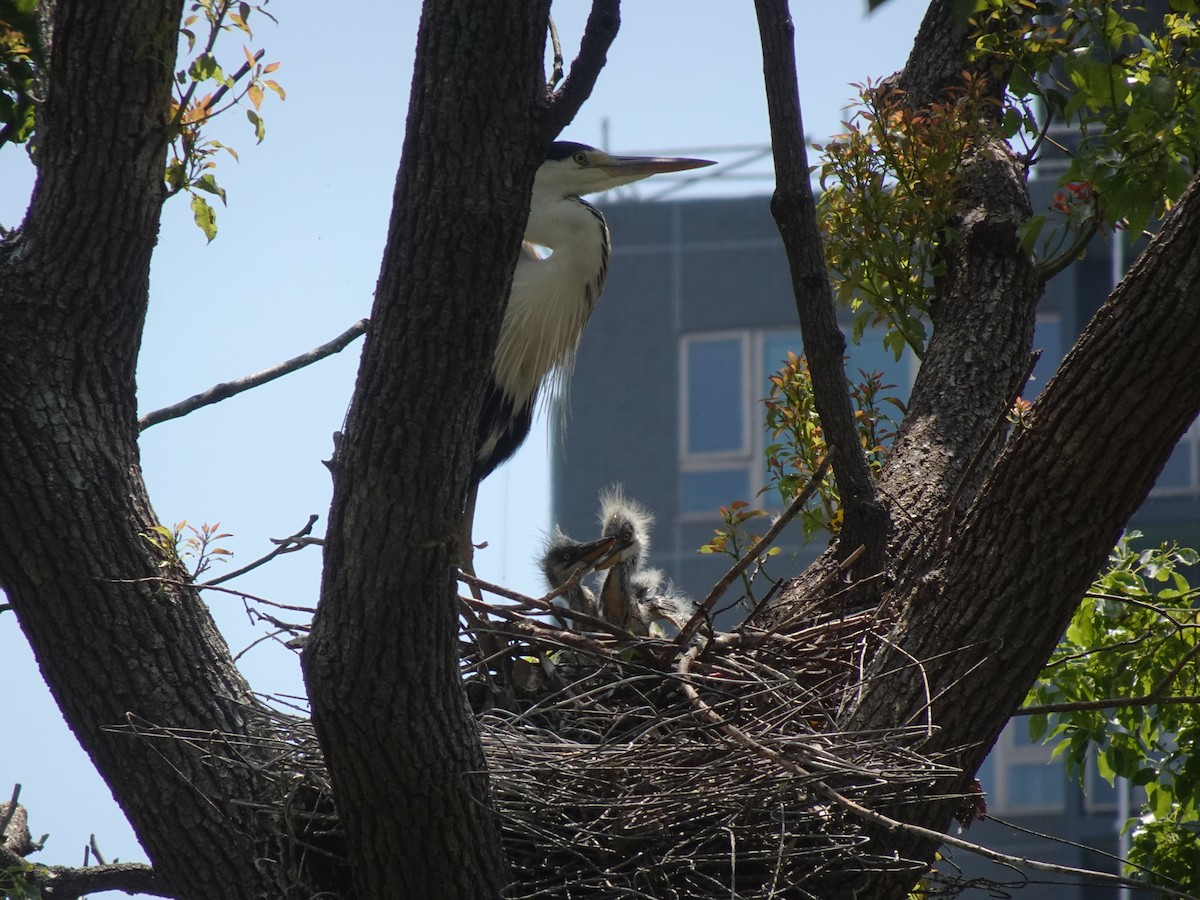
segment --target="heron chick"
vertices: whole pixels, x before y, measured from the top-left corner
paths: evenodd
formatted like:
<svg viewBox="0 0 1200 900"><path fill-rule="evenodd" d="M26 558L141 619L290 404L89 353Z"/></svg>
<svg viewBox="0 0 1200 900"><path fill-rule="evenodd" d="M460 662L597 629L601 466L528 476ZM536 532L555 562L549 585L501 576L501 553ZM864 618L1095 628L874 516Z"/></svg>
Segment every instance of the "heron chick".
<svg viewBox="0 0 1200 900"><path fill-rule="evenodd" d="M605 537L617 539L611 557L601 565L609 570L601 588L599 603L600 612L607 621L635 634L649 634L648 623L639 612L640 605L637 595L639 574L646 575L640 568L648 555L650 546L650 529L655 519L650 512L635 501L626 499L620 488L614 488L601 494L601 513L602 533Z"/></svg>
<svg viewBox="0 0 1200 900"><path fill-rule="evenodd" d="M589 573L614 548L614 539L607 537L588 542L576 542L557 527L548 540L539 562L547 582L552 589L560 588L569 583L571 579ZM599 614L595 594L578 580L560 595L568 610L597 618ZM565 623L565 627L575 627L577 623L572 619Z"/></svg>
<svg viewBox="0 0 1200 900"><path fill-rule="evenodd" d="M657 636L666 636L668 632L659 623L667 623L673 627L676 633L690 621L699 608L699 604L674 586L660 569L642 569L633 575L631 582L632 591L631 618L635 626L628 629L634 634Z"/></svg>

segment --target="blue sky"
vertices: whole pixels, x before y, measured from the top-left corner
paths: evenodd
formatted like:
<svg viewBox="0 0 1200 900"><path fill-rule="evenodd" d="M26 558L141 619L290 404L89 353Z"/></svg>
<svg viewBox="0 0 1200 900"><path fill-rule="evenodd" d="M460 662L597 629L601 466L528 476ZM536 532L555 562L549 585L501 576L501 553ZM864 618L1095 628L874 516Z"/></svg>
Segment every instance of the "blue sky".
<svg viewBox="0 0 1200 900"><path fill-rule="evenodd" d="M207 247L183 198L168 203L153 268L151 304L139 370L141 410L157 409L232 377L254 372L325 342L370 312L400 150L420 5L372 0L354 5L355 18L332 18L302 4L276 0L268 7L281 24L258 24L254 42L282 64L276 75L289 97L265 102L266 141L256 148L250 127L237 111L214 125L213 136L237 148L242 161L222 160L216 176L228 191L229 208L218 208L219 237ZM313 512L321 516L314 533L322 534L332 485L324 466L351 394L360 343L339 355L266 387L145 432L142 465L161 521L221 522L236 567L272 549L267 538L293 534ZM657 0L625 4L622 28L596 91L563 137L626 152L700 152L715 146L768 144L769 134L753 5L709 0ZM6 703L7 740L0 742L0 794L19 781L34 835L51 834L40 862L78 864L92 832L110 859L144 859L120 811L59 716L12 615L0 615L0 678L17 686ZM893 0L868 19L864 2L829 4L795 0L800 87L807 133L817 139L837 131L854 82L885 76L903 65L925 5L917 0ZM490 546L476 557L481 576L536 595L542 587L532 561L550 524L546 425L542 419L519 455L484 483L474 534ZM319 587L320 553L312 549L285 557L239 581L237 587L281 602L313 604ZM294 654L268 643L249 651L241 663L256 690L296 694L302 691ZM0 151L0 225L18 224L32 185L32 171L21 149ZM235 653L262 635L234 598L217 595L208 600ZM580 0L559 0L554 10L568 60L577 46L589 5ZM690 189L689 195L769 193L771 182L714 179ZM239 42L222 51L231 61L241 58Z"/></svg>

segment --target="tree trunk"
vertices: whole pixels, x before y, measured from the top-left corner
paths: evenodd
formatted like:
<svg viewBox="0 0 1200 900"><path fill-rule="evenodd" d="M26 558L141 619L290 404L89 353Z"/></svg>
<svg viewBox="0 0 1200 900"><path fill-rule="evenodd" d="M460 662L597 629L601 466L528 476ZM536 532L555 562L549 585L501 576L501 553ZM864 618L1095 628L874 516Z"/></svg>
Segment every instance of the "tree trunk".
<svg viewBox="0 0 1200 900"><path fill-rule="evenodd" d="M905 418L880 479L879 496L892 514L887 569L892 585L880 605L882 620L895 622L885 640L873 649L857 701L837 724L850 733L924 724L930 732L921 749L932 754L967 747L958 756L964 775L932 792L960 793L1038 674L1124 524L1143 501L1172 448L1200 411L1200 381L1185 377L1200 337L1200 265L1194 252L1200 226L1200 187L1193 184L1160 234L1095 318L1035 405L1033 416L1000 450L1003 419L1028 367L1035 308L1043 286L1019 244L1016 229L1030 214L1024 167L1003 144L978 146L966 166L957 231L930 315L933 333ZM953 84L965 67L965 34L949 0L934 0L900 82L910 104L929 104ZM937 846L905 832L866 827L880 853L914 861L913 869L855 879L856 896L903 898ZM939 831L949 824L957 802L949 799L887 812L896 818ZM829 570L832 553L792 585L774 616L786 620ZM785 67L769 54L775 42L763 38L768 85ZM836 872L826 884L834 895L851 888Z"/></svg>
<svg viewBox="0 0 1200 900"><path fill-rule="evenodd" d="M250 731L254 701L196 591L185 584L179 563L150 538L156 525L139 469L134 371L147 303L149 267L162 205L166 115L182 2L61 2L55 12L48 99L39 113L38 182L26 222L0 245L0 580L64 716L112 790L165 881L183 898L281 897L269 865L274 829L232 800L258 801L267 787L249 769L208 765L202 752L177 741L134 734L157 727L240 734Z"/></svg>
<svg viewBox="0 0 1200 900"><path fill-rule="evenodd" d="M1028 425L1015 433L943 555L904 598L901 619L871 663L862 700L843 723L849 729L869 729L909 721L936 726L924 748L932 752L967 745L960 762L968 775L975 770L1038 674L1123 527L1144 500L1176 442L1200 412L1200 382L1179 375L1190 371L1200 339L1200 261L1194 251L1200 239L1200 182L1193 182L1162 230L1095 317L1038 399ZM951 808L931 802L903 811L909 821L939 829L949 824ZM905 885L877 895L903 897ZM938 665L917 667L913 661L936 658ZM912 853L914 842L901 838L902 853ZM925 845L915 853L931 859L933 848Z"/></svg>
<svg viewBox="0 0 1200 900"><path fill-rule="evenodd" d="M540 112L535 101L544 86L542 64L549 0L495 6L453 0L426 3L421 26L409 119L381 276L346 434L338 454L320 608L304 665L313 713L352 848L352 859L362 897L497 897L507 879L496 826L490 814L484 755L459 682L455 567L460 561L457 539L475 444L475 424L526 217L534 170L543 156Z"/></svg>

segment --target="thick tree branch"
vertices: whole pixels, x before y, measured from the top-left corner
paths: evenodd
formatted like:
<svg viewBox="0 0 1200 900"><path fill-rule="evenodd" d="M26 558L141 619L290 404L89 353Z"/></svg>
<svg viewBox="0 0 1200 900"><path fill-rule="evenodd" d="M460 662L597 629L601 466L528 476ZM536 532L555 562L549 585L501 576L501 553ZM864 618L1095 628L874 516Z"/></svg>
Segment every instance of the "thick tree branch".
<svg viewBox="0 0 1200 900"><path fill-rule="evenodd" d="M620 0L594 0L578 54L572 63L567 77L557 91L552 92L545 122L545 143L549 144L567 127L591 94L600 73L607 60L606 55L618 32L620 24Z"/></svg>
<svg viewBox="0 0 1200 900"><path fill-rule="evenodd" d="M302 660L315 725L346 831L359 896L443 898L498 896L508 878L495 821L489 811L489 783L479 734L464 699L458 664L458 631L454 579L462 514L474 455L476 426L523 233L536 166L545 158L544 53L550 0L481 5L471 0L441 0L424 4L403 151L368 338L345 431L334 465L334 497L326 530L325 569L320 605Z"/></svg>
<svg viewBox="0 0 1200 900"><path fill-rule="evenodd" d="M756 0L777 183L771 205L788 255L804 347L812 379L814 400L828 444L838 452L834 473L844 509L844 523L839 546L843 554L865 547L859 569L866 576L882 569L890 522L887 512L876 497L875 483L858 437L844 369L845 339L839 328L816 219L798 91L793 28L786 0Z"/></svg>
<svg viewBox="0 0 1200 900"><path fill-rule="evenodd" d="M957 0L933 0L925 13L905 68L892 78L908 96L908 102L914 107L926 107L932 103L945 98L947 90L961 85L965 62L964 51L968 30L967 16L963 13L963 4Z"/></svg>
<svg viewBox="0 0 1200 900"><path fill-rule="evenodd" d="M148 301L150 260L159 232L169 101L183 3L131 0L120 5L68 2L53 5L54 31L46 100L38 112L39 173L23 228L0 244L0 478L0 581L65 719L123 808L163 883L183 898L279 896L275 874L262 860L279 858L278 833L254 807L279 796L272 783L252 766L219 770L194 749L166 743L156 746L108 730L131 714L169 728L184 727L233 734L257 734L255 700L194 586L129 584L153 576L184 576L169 554L146 538L157 525L141 476L137 448L136 365Z"/></svg>
<svg viewBox="0 0 1200 900"><path fill-rule="evenodd" d="M1192 369L1200 332L1200 184L1193 183L1159 233L1096 315L1036 402L1025 427L1016 431L947 547L944 562L914 585L899 626L874 658L859 706L840 724L849 729L865 729L923 714L927 695L935 698L928 713L937 727L926 751L968 746L960 761L968 774L978 765L1005 723L996 710L1014 710L1038 674L1125 523L1144 500L1175 444L1200 411L1200 380L1178 376ZM913 821L944 827L952 811L943 803L908 809ZM919 670L912 662L941 654L940 664ZM987 652L951 652L964 647L988 647ZM904 885L878 896L903 896Z"/></svg>
<svg viewBox="0 0 1200 900"><path fill-rule="evenodd" d="M161 422L187 415L207 405L211 405L289 374L339 352L367 331L368 319L361 319L336 338L311 350L262 371L227 382L220 383L204 391L177 403L150 412L139 418L138 427L142 431Z"/></svg>

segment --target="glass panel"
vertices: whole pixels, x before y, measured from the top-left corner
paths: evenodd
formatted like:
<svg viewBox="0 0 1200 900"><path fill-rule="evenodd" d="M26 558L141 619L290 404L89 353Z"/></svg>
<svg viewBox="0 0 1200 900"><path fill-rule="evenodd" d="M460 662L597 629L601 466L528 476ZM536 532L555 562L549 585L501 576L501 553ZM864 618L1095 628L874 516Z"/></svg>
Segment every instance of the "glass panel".
<svg viewBox="0 0 1200 900"><path fill-rule="evenodd" d="M1021 398L1031 401L1038 395L1057 368L1065 352L1061 320L1056 316L1040 318L1036 321L1032 349L1043 351L1025 388Z"/></svg>
<svg viewBox="0 0 1200 900"><path fill-rule="evenodd" d="M860 345L853 344L847 335L847 355L845 367L847 377L856 384L864 380L862 373L882 373L884 385L895 386L883 391L882 396L896 397L906 402L911 389L910 362L907 354L897 362L892 351L884 347L882 341L882 329L869 329L864 332ZM885 409L899 419L899 411L889 404L884 404Z"/></svg>
<svg viewBox="0 0 1200 900"><path fill-rule="evenodd" d="M743 468L686 472L682 474L681 504L683 513L716 513L720 506L726 506L736 500L751 500L748 471Z"/></svg>
<svg viewBox="0 0 1200 900"><path fill-rule="evenodd" d="M687 345L687 390L688 416L686 453L694 454L744 451L743 343L740 337L705 340L692 340Z"/></svg>
<svg viewBox="0 0 1200 900"><path fill-rule="evenodd" d="M1193 443L1186 435L1175 448L1157 479L1155 483L1155 489L1174 488L1183 488L1192 486L1192 457Z"/></svg>
<svg viewBox="0 0 1200 900"><path fill-rule="evenodd" d="M1061 764L1029 763L1011 764L1007 770L1007 794L1005 806L1009 808L1063 808L1065 796L1065 776Z"/></svg>
<svg viewBox="0 0 1200 900"><path fill-rule="evenodd" d="M776 332L765 334L763 338L763 358L762 389L764 398L769 390L769 378L777 372L783 365L790 350L798 356L804 353L799 332Z"/></svg>

